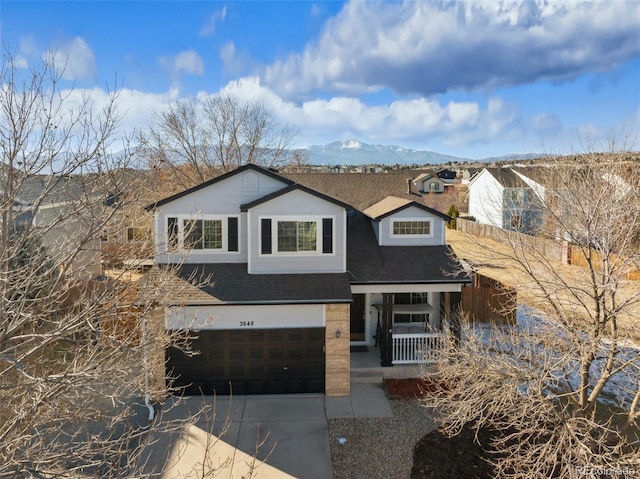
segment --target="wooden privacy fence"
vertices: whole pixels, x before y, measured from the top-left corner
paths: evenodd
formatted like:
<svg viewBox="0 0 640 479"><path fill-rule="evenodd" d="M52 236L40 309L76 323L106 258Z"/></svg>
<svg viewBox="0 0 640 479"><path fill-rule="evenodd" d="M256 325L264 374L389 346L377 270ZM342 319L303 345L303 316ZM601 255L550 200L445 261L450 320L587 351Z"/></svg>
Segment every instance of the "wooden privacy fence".
<svg viewBox="0 0 640 479"><path fill-rule="evenodd" d="M465 318L470 321L485 322L496 324L507 324L516 325L516 319L517 293L515 289L503 284L496 280L479 274L474 274L473 285L462 289L461 302L461 307Z"/></svg>
<svg viewBox="0 0 640 479"><path fill-rule="evenodd" d="M582 247L575 245L570 245L569 252L570 264L584 267L588 267L587 260L585 256L586 251ZM627 280L640 281L640 266L630 263L625 265L623 275ZM590 252L593 258L592 263L596 270L600 270L603 263L601 255L592 249ZM613 264L620 262L621 263L625 262L625 258L612 255L609 261Z"/></svg>
<svg viewBox="0 0 640 479"><path fill-rule="evenodd" d="M456 230L466 233L494 240L503 243L510 241L532 251L536 251L540 254L549 259L557 261L567 265L569 261L567 242L533 236L513 231L506 230L496 226L478 223L474 221L458 218L457 221Z"/></svg>
<svg viewBox="0 0 640 479"><path fill-rule="evenodd" d="M510 241L520 245L526 250L534 251L548 259L554 260L560 263L586 267L587 265L583 248L565 241L537 237L503 229L493 225L481 224L471 220L457 218L456 230L469 234L494 240L503 243ZM628 264L624 277L629 280L640 280L640 265ZM594 265L602 264L602 260L598 257L598 253L592 250L590 254L595 255ZM616 262L619 258L612 256L611 261ZM624 262L624 257L619 259Z"/></svg>

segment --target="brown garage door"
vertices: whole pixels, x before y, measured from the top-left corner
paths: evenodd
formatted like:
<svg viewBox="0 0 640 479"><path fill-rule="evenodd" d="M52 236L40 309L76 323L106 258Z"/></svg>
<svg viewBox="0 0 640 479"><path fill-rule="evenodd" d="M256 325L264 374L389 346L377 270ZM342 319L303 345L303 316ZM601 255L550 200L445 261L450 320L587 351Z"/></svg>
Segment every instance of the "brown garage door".
<svg viewBox="0 0 640 479"><path fill-rule="evenodd" d="M324 355L324 328L303 329L237 330L201 330L192 344L192 350L201 351L199 355L188 357L179 350L171 347L167 351L167 361L168 373L175 378L174 385L184 387L187 394L267 394L324 393L325 360Z"/></svg>

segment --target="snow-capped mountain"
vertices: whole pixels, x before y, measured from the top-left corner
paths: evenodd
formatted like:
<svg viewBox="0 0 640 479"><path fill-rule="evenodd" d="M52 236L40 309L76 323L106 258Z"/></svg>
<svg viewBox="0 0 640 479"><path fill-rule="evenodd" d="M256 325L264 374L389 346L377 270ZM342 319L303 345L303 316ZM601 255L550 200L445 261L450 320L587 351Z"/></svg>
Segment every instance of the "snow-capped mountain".
<svg viewBox="0 0 640 479"><path fill-rule="evenodd" d="M405 148L395 145L371 145L355 139L348 139L330 143L325 145L312 145L305 148L309 156L309 163L320 165L351 165L374 164L392 165L397 164L431 164L446 163L452 161L466 161L466 159L430 151L424 151Z"/></svg>
<svg viewBox="0 0 640 479"><path fill-rule="evenodd" d="M356 139L347 139L345 140L337 141L324 145L312 145L301 149L309 155L309 164L320 165L364 165L369 164L392 165L398 164L403 165L410 165L439 164L453 162L478 161L431 151L411 149L395 145L375 145L364 143ZM533 154L524 155L506 155L492 160L517 159L524 159L540 156Z"/></svg>

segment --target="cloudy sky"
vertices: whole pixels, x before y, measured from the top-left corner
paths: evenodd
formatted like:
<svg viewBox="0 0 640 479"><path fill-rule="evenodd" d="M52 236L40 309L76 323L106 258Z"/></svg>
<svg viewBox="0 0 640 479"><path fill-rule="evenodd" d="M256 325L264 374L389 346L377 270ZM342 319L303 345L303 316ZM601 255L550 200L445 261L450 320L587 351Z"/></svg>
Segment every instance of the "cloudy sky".
<svg viewBox="0 0 640 479"><path fill-rule="evenodd" d="M635 139L635 149L640 149L640 0L453 1L333 2L172 1L0 1L0 26L3 45L10 50L19 69L50 55L66 65L63 82L103 102L108 86L121 85L120 109L126 113L122 131L147 124L150 112L181 97L214 95L225 89L248 99L260 101L273 108L279 120L295 125L300 131L297 147L353 138L369 143L392 144L472 158L531 152L567 153L581 149L584 142Z"/></svg>

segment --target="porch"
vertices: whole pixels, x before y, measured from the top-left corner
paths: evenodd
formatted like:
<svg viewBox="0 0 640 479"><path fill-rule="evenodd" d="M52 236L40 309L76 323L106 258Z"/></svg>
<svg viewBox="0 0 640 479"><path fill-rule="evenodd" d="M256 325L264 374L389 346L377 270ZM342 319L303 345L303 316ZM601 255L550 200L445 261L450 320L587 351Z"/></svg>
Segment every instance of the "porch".
<svg viewBox="0 0 640 479"><path fill-rule="evenodd" d="M445 343L445 335L442 331L443 322L449 320L451 313L460 301L460 284L406 284L402 285L378 285L374 288L370 287L352 287L353 301L351 308L351 346L365 346L378 352L377 360L379 365L385 367L407 365L424 365L435 364L440 358L440 353ZM352 356L352 360L359 361L358 357Z"/></svg>
<svg viewBox="0 0 640 479"><path fill-rule="evenodd" d="M394 327L391 335L392 351L391 361L393 365L408 364L435 364L440 358L440 352L444 346L445 336L443 333L411 332L404 332L405 330L412 331L411 327L408 328L401 326L399 327ZM417 327L416 330L425 329Z"/></svg>
<svg viewBox="0 0 640 479"><path fill-rule="evenodd" d="M392 378L396 379L413 378L434 374L437 370L437 365L434 363L400 363L393 366L395 367L385 367L381 366L381 352L379 346L368 346L366 351L360 348L358 352L350 352L351 382L380 382L385 378Z"/></svg>

